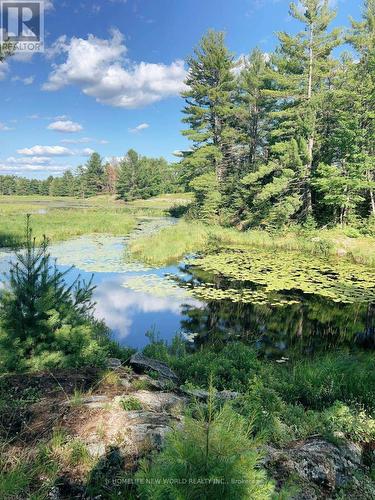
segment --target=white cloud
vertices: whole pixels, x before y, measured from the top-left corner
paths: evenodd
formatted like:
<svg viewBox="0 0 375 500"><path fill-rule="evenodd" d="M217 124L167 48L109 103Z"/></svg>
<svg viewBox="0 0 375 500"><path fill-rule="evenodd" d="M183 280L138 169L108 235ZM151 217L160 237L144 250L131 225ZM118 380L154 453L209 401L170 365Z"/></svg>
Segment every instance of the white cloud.
<svg viewBox="0 0 375 500"><path fill-rule="evenodd" d="M83 156L90 156L96 151L90 148L86 148L82 150L80 154Z"/></svg>
<svg viewBox="0 0 375 500"><path fill-rule="evenodd" d="M3 123L1 121L0 123L0 131L7 131L14 130L10 127L9 127Z"/></svg>
<svg viewBox="0 0 375 500"><path fill-rule="evenodd" d="M12 81L18 81L24 84L25 85L31 85L34 81L35 77L33 75L25 78L22 78L18 76L16 76L12 77Z"/></svg>
<svg viewBox="0 0 375 500"><path fill-rule="evenodd" d="M151 126L147 123L142 123L140 124L134 128L130 128L129 131L133 133L136 133L146 129L150 127Z"/></svg>
<svg viewBox="0 0 375 500"><path fill-rule="evenodd" d="M59 146L58 145L54 146L46 146L36 145L30 148L26 148L17 150L18 154L30 156L40 156L38 155L45 156L68 156L74 154L71 150L65 147Z"/></svg>
<svg viewBox="0 0 375 500"><path fill-rule="evenodd" d="M6 162L12 164L42 164L46 165L47 164L51 164L52 161L50 157L39 156L35 156L33 157L22 157L18 158L14 157L10 157L6 159Z"/></svg>
<svg viewBox="0 0 375 500"><path fill-rule="evenodd" d="M117 30L113 30L111 39L105 40L89 35L87 39L73 37L69 41L65 35L59 38L47 52L47 58L53 58L63 55L67 56L64 63L54 65L47 82L43 85L43 89L49 91L56 91L68 85L78 85L86 95L94 97L98 102L117 107L134 108L150 104L159 101L164 98L177 95L185 88L184 82L186 73L183 61L177 60L168 65L160 63L132 62L124 57L127 51L122 34Z"/></svg>
<svg viewBox="0 0 375 500"><path fill-rule="evenodd" d="M81 131L83 128L81 124L68 120L58 120L48 125L48 129L60 132L68 133L72 133Z"/></svg>
<svg viewBox="0 0 375 500"><path fill-rule="evenodd" d="M54 163L48 164L35 162L31 162L27 163L24 158L20 158L18 162L16 161L9 162L0 160L0 172L7 174L13 174L24 175L30 172L53 173L59 174L69 169L73 169L71 165L63 164L58 164Z"/></svg>
<svg viewBox="0 0 375 500"><path fill-rule="evenodd" d="M81 137L83 138L71 139L65 139L61 140L61 143L70 144L80 144L92 142L95 140L89 137Z"/></svg>

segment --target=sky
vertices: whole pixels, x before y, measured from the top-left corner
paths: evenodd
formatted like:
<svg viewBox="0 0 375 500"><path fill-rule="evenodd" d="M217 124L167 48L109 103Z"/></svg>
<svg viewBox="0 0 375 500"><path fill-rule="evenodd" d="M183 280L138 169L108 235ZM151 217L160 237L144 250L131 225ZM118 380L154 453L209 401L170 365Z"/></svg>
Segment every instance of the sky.
<svg viewBox="0 0 375 500"><path fill-rule="evenodd" d="M228 48L237 56L248 53L257 46L266 53L272 51L277 44L276 33L280 31L295 32L300 26L288 16L288 0L45 0L45 52L28 55L15 55L0 65L0 174L12 174L38 178L56 175L85 163L92 152L97 150L103 158L122 157L131 147L144 155L165 157L171 161L176 160L174 153L189 147L189 143L181 134L183 100L180 96L186 75L186 60L209 28L225 31ZM361 2L357 0L331 0L339 14L332 25L349 26L349 16L360 19Z"/></svg>

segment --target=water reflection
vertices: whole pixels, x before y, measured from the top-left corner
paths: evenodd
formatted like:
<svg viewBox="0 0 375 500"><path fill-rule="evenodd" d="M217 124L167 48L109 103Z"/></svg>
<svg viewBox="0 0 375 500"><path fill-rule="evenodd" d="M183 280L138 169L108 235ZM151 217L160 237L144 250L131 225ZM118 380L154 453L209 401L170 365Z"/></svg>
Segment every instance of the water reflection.
<svg viewBox="0 0 375 500"><path fill-rule="evenodd" d="M200 332L195 343L219 342L237 338L255 345L266 357L278 357L296 352L307 354L334 348L359 346L369 348L375 348L375 308L373 304L342 304L314 295L308 295L295 290L282 296L287 299L298 299L297 303L278 307L267 304L255 304L235 302L228 300L215 300L207 301L204 308L196 308L189 304L184 307L181 325L185 331ZM243 289L252 284L228 282L222 277L209 273L190 265L183 268L184 272L190 275L189 285L198 289L201 284L211 283L215 289L228 289L229 286ZM275 293L274 300L278 297Z"/></svg>
<svg viewBox="0 0 375 500"><path fill-rule="evenodd" d="M94 272L93 283L96 287L94 294L94 299L96 303L95 316L99 319L103 319L113 333L113 338L117 340L122 344L136 348L142 348L147 344L148 340L144 333L150 330L154 330L164 339L168 341L181 330L181 322L185 319L184 312L189 306L199 309L204 304L186 294L182 289L180 294L162 294L155 278L161 281L169 275L179 274L178 267L171 266L166 268L151 269L127 259L126 252L127 239L123 238L104 236L80 237L50 247L51 256L57 259L59 270L64 271L68 270L72 264L76 267L65 276L68 284L72 283L79 273L82 279L88 280ZM126 286L127 281L146 277L150 280L147 291L138 291ZM12 258L12 252L0 251L0 273L8 272L9 263ZM0 277L0 290L4 285L5 278Z"/></svg>
<svg viewBox="0 0 375 500"><path fill-rule="evenodd" d="M51 254L58 259L59 269L65 271L73 264L77 267L67 275L69 283L73 281L79 273L86 280L94 273L96 317L104 320L113 333L113 337L124 345L140 348L147 344L146 332L155 328L161 338L170 341L177 332L193 333L196 347L204 343L240 339L258 347L261 353L268 357L290 356L297 351L304 354L340 347L352 348L355 344L368 348L375 348L375 307L367 303L342 304L315 294L307 294L295 289L272 293L272 301L265 303L246 303L225 299L199 301L194 294L200 285L210 284L212 289L241 291L255 287L252 282L231 280L221 274L210 273L190 264L180 267L174 266L152 269L131 261L126 253L127 239L104 236L94 236L74 239L51 247ZM0 256L0 273L9 269L10 252L1 251ZM270 304L279 303L283 299L287 299L283 307L277 307ZM0 279L0 289L4 286L4 279Z"/></svg>

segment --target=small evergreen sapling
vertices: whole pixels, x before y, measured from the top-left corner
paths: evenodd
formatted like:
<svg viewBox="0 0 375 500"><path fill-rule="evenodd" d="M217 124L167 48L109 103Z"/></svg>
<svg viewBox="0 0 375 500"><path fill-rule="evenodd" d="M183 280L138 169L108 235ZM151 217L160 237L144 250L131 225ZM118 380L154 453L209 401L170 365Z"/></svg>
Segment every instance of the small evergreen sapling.
<svg viewBox="0 0 375 500"><path fill-rule="evenodd" d="M70 269L64 272L58 270L56 262L51 263L51 257L48 251L48 241L45 236L40 246L37 245L30 226L30 216L27 215L25 249L15 253L15 262L11 263L8 287L0 296L0 344L2 348L1 364L8 370L28 368L42 368L46 366L62 366L79 365L97 361L103 357L104 351L101 345L101 341L97 340L98 324L92 317L93 302L92 297L93 290L92 279L88 282L81 281L79 277L69 286L65 283L65 278Z"/></svg>

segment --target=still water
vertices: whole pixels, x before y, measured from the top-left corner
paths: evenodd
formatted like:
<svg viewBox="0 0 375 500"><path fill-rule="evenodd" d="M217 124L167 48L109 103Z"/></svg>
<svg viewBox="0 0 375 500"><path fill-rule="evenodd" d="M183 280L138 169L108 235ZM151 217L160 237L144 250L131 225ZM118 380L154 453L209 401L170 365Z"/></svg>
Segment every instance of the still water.
<svg viewBox="0 0 375 500"><path fill-rule="evenodd" d="M276 267L274 256L255 252L249 253L219 254L205 260L195 259L174 266L151 268L132 261L126 251L129 238L156 231L175 221L155 219L144 223L127 238L104 236L85 236L51 246L50 253L56 259L60 270L65 271L74 266L67 276L67 283L71 282L79 275L88 281L93 274L93 282L96 286L94 294L96 318L104 320L113 333L113 337L123 345L142 349L148 342L147 332L152 331L167 342L180 332L197 346L202 343L240 339L256 346L263 355L274 358L287 357L297 352L308 355L312 352L339 348L350 349L359 347L374 348L375 326L373 300L375 293L371 273L349 267L341 272L330 268L322 261L312 263L311 259L280 257ZM0 273L9 270L10 252L0 251ZM5 277L1 277L0 287L4 286Z"/></svg>
<svg viewBox="0 0 375 500"><path fill-rule="evenodd" d="M167 275L182 276L178 267L150 268L131 261L126 254L128 238L114 237L106 235L92 235L74 239L51 246L49 250L53 258L57 259L58 269L63 272L74 266L66 276L67 284L72 283L78 276L87 281L93 276L93 283L96 287L94 294L95 308L95 316L99 319L103 319L113 333L113 337L122 344L136 348L143 348L149 341L145 334L149 331L153 331L169 342L176 333L181 332L181 323L184 319L184 308L204 306L197 300L188 296L181 289L179 293L166 294L160 284ZM4 285L5 275L13 253L0 250L0 270L1 276L0 287ZM143 224L140 231L131 236L136 238L138 234L150 233L166 225L165 221L154 220ZM127 285L128 281L147 278L152 284L147 291L136 291Z"/></svg>

